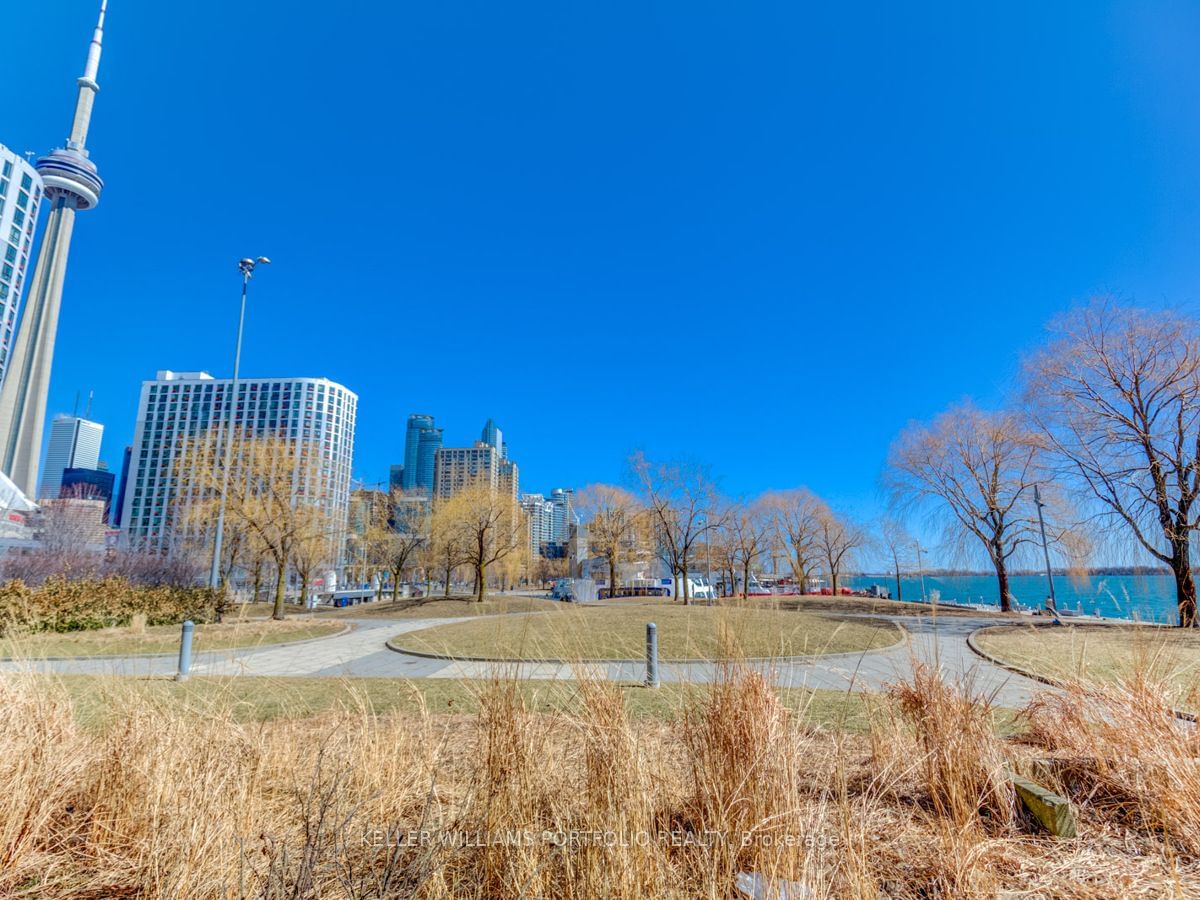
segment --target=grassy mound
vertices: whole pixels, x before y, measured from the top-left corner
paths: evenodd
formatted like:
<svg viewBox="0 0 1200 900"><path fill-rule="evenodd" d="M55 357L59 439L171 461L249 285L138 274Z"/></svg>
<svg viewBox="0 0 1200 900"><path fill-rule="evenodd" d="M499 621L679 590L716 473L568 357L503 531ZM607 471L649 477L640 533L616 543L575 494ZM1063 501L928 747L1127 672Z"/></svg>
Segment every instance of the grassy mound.
<svg viewBox="0 0 1200 900"><path fill-rule="evenodd" d="M1137 677L1148 677L1168 685L1180 702L1195 708L1196 700L1188 696L1195 686L1200 665L1200 634L1194 630L1157 626L1117 626L1072 624L1064 627L1030 626L985 629L976 633L975 640L980 649L1007 664L1024 671L1059 680L1074 680L1115 684L1127 682Z"/></svg>
<svg viewBox="0 0 1200 900"><path fill-rule="evenodd" d="M442 626L403 635L395 642L402 647L424 653L500 659L565 659L569 660L636 659L644 657L646 623L657 623L661 658L669 660L700 660L746 657L778 657L849 652L883 648L899 640L901 631L887 622L844 620L804 613L765 609L688 606L661 603L594 607L563 604L560 613L485 619Z"/></svg>

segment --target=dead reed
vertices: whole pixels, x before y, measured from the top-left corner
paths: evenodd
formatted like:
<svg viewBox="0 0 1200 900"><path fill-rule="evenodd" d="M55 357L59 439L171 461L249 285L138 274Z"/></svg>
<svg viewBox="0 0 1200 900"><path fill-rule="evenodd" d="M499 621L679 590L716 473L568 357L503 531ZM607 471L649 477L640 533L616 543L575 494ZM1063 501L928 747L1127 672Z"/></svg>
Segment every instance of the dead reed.
<svg viewBox="0 0 1200 900"><path fill-rule="evenodd" d="M0 676L0 897L161 897L482 898L735 897L739 883L773 897L785 883L814 897L992 897L1008 892L1047 897L1200 896L1200 791L1194 732L1181 728L1148 684L1050 694L1028 709L1028 733L1014 740L997 738L990 705L924 667L877 707L870 736L814 730L785 709L766 674L730 665L708 686L682 694L677 717L666 720L631 719L615 686L587 678L545 688L576 693L569 712L536 712L514 678L498 677L481 689L478 715L377 715L365 698L320 716L248 724L220 701L192 709L152 702L117 679L97 681L110 708L103 727L82 727L62 687L45 676ZM1005 767L1045 767L1042 757L1065 759L1049 776L1080 808L1080 838L1063 842L1038 833L1015 811Z"/></svg>

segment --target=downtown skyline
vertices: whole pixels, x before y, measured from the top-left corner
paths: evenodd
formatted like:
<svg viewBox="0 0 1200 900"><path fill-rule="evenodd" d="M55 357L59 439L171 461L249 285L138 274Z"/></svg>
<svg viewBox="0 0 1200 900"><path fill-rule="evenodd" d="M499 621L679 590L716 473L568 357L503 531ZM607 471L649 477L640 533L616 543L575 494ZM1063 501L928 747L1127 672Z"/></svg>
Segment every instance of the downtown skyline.
<svg viewBox="0 0 1200 900"><path fill-rule="evenodd" d="M1186 249L1197 226L1189 161L1200 141L1181 101L1199 82L1167 25L1126 9L1070 6L1022 37L1030 8L1016 7L1002 20L892 21L893 11L861 31L835 13L800 15L765 7L724 34L733 6L695 13L666 5L644 19L626 5L573 15L530 4L505 24L476 9L467 28L451 10L378 10L380 31L399 37L389 53L369 35L363 59L293 60L288 48L326 30L337 36L351 26L334 11L304 4L239 11L237 31L219 26L235 14L221 2L189 30L182 12L129 1L109 10L104 82L92 137L110 189L73 246L47 415L69 411L76 391L96 390L94 417L109 429L104 455L114 469L133 431L138 388L146 371L202 369L228 376L236 324L236 258L262 251L277 263L255 286L242 369L252 378L299 371L344 383L363 398L354 476L377 482L399 458L408 412L427 408L449 423L496 419L521 439L521 467L538 486L624 480L629 452L706 461L732 495L804 484L865 516L880 507L874 485L890 440L909 418L925 417L966 393L993 404L1048 317L1094 292L1110 288L1142 302L1190 303L1199 271ZM4 143L17 152L55 147L97 3L56 0L16 12L15 32L45 24L57 38L0 60L0 74L25 86L6 111ZM389 166L377 185L301 196L289 189L316 158L332 158L351 180L373 148L385 147ZM688 425L672 422L667 365L693 343L703 351L686 359ZM820 38L838 79L816 85L792 55ZM881 49L899 74L887 91L853 73L853 62ZM982 112L955 136L940 128L938 115L972 103ZM1115 64L1142 86L1136 98L1094 75ZM288 124L315 110L319 133L296 144ZM181 50L196 59L232 57L228 72L176 64ZM984 50L974 62L938 43L949 37ZM1079 38L1054 59L1051 36L1071 27ZM268 157L277 174L263 178L241 160ZM395 90L398 114L381 124L377 109ZM1173 6L1174 31L1186 33L1193 14ZM582 59L571 58L588 28L599 35ZM898 26L907 50L886 48L887 26ZM627 59L621 70L598 68L599 57ZM614 345L623 349L617 365L597 366ZM458 72L450 62L475 54L481 61ZM731 415L742 423L736 440L724 428ZM512 48L496 50L495 25ZM1027 150L1036 133L1038 168ZM702 312L678 323L679 308Z"/></svg>

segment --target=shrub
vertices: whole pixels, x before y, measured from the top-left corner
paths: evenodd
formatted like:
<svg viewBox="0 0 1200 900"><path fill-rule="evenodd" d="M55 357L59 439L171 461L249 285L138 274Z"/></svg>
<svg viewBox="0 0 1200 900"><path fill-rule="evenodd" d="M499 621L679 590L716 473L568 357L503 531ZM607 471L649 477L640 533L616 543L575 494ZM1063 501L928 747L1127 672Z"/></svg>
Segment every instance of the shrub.
<svg viewBox="0 0 1200 900"><path fill-rule="evenodd" d="M118 577L73 581L61 576L54 576L34 588L21 581L10 581L0 586L0 636L23 633L84 631L129 625L134 616L144 616L147 625L175 624L188 619L201 623L216 621L221 605L219 594L207 588L167 586L138 586Z"/></svg>

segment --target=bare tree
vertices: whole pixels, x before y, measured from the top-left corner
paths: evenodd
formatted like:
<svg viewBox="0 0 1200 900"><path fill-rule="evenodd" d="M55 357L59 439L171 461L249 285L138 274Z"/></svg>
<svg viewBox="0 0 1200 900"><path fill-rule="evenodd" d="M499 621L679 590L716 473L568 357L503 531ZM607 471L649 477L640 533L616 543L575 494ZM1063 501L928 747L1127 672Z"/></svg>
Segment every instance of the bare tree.
<svg viewBox="0 0 1200 900"><path fill-rule="evenodd" d="M1100 523L1116 524L1128 530L1147 553L1170 568L1175 580L1179 625L1198 626L1196 588L1191 557L1192 539L1200 520L1200 322L1176 312L1127 306L1102 298L1051 323L1051 341L1026 362L1027 400L1031 416L1067 475L1094 501Z"/></svg>
<svg viewBox="0 0 1200 900"><path fill-rule="evenodd" d="M1040 444L1015 412L983 412L967 401L952 406L928 424L911 423L892 444L886 479L896 508L924 508L943 515L955 536L975 537L982 546L995 570L1002 611L1012 611L1008 569L1011 558L1025 545L1036 540L1033 495Z"/></svg>
<svg viewBox="0 0 1200 900"><path fill-rule="evenodd" d="M826 509L826 503L806 488L798 488L784 491L774 491L763 495L759 502L770 523L777 543L787 549L790 566L802 592L806 591L811 573L821 560L822 554L819 538L821 516Z"/></svg>
<svg viewBox="0 0 1200 900"><path fill-rule="evenodd" d="M830 577L831 587L833 595L838 595L840 575L855 553L867 543L867 535L859 525L848 518L836 513L826 505L817 514L817 542L825 566Z"/></svg>
<svg viewBox="0 0 1200 900"><path fill-rule="evenodd" d="M727 520L727 526L736 558L741 567L743 600L748 597L752 568L757 560L769 553L771 545L771 524L767 510L761 502L746 504L738 504L730 510Z"/></svg>
<svg viewBox="0 0 1200 900"><path fill-rule="evenodd" d="M420 497L417 501L397 489L392 489L390 496L392 512L389 533L383 548L393 580L393 603L398 602L400 585L404 574L416 560L420 551L428 541L430 528L429 503Z"/></svg>
<svg viewBox="0 0 1200 900"><path fill-rule="evenodd" d="M620 562L635 553L639 543L640 530L645 518L645 511L634 495L622 488L603 484L593 484L583 489L577 496L578 507L586 520L589 548L591 552L605 559L609 570L609 597L616 597L619 588L618 569Z"/></svg>
<svg viewBox="0 0 1200 900"><path fill-rule="evenodd" d="M690 604L689 569L695 547L712 529L720 526L715 486L702 467L686 463L654 463L639 452L632 457L631 465L643 489L647 508L660 554L680 583L684 605Z"/></svg>
<svg viewBox="0 0 1200 900"><path fill-rule="evenodd" d="M902 591L901 576L902 568L910 564L909 550L915 546L915 541L900 519L888 516L884 518L879 524L878 544L884 553L887 564L893 569L896 588L895 600L902 601Z"/></svg>

